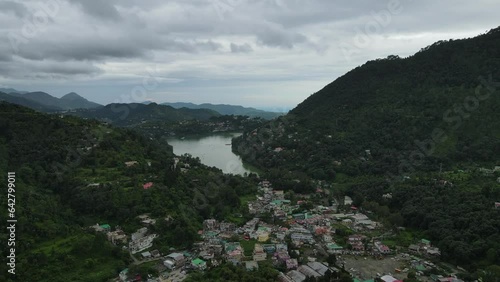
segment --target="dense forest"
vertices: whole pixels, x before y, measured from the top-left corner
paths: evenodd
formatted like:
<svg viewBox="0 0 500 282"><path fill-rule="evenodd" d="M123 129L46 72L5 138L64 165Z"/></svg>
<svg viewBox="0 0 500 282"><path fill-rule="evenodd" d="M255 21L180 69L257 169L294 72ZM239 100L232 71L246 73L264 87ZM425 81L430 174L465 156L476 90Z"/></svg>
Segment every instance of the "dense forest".
<svg viewBox="0 0 500 282"><path fill-rule="evenodd" d="M0 102L0 170L5 178L7 171L16 171L16 215L18 220L17 239L17 281L102 281L114 277L130 263L129 254L108 242L104 236L87 231L85 227L105 222L113 227L119 225L125 232L132 232L141 227L136 217L141 214L150 213L152 217L169 219L159 221L154 227L159 236L154 242L154 247L166 254L170 248L187 247L195 241L203 219L211 217L233 221L245 220L247 214L240 202L240 196L255 194L256 179L225 175L219 169L205 167L199 160L188 155L179 157L179 166L174 166L174 157L168 145L158 143L132 131L112 127L94 120L83 120L78 117L42 114L23 107ZM147 190L142 187L145 182L153 182L154 186ZM0 277L0 281L9 281L4 270ZM138 164L128 168L124 162L134 161ZM6 213L2 213L0 220L7 221ZM2 194L2 203L7 206L6 199ZM180 172L181 165L190 169ZM2 255L4 261L7 255L4 248ZM2 242L8 234L2 232Z"/></svg>
<svg viewBox="0 0 500 282"><path fill-rule="evenodd" d="M164 105L159 105L155 103L146 104L136 103L121 104L117 103L113 103L96 109L81 109L69 112L67 114L89 119L95 119L107 122L114 125L132 127L147 121L151 121L176 122L188 120L207 120L212 117L221 116L218 112L207 109L190 109L186 108L176 109L170 106Z"/></svg>
<svg viewBox="0 0 500 282"><path fill-rule="evenodd" d="M500 266L499 210L494 208L494 203L500 201L500 184L496 181L500 174L494 167L499 165L500 139L500 27L471 39L439 41L406 58L393 56L368 62L352 70L312 95L288 114L244 134L233 141L233 149L247 161L264 170L271 171L264 176L272 178L276 175L288 175L290 185L283 186L296 192L309 192L313 187L304 184L307 178L332 182L334 191L340 195L344 193L354 197L356 205L367 206L369 210L376 210L395 225L421 230L441 248L445 259L474 270ZM382 198L389 193L393 199ZM293 185L294 179L303 185Z"/></svg>

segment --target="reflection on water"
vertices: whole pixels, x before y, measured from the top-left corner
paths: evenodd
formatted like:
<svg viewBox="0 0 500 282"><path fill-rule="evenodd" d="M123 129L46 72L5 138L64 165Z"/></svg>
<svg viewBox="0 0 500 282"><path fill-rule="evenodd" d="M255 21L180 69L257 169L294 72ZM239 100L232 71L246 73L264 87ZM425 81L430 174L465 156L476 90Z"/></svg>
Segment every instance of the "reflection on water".
<svg viewBox="0 0 500 282"><path fill-rule="evenodd" d="M223 134L217 134L209 136L178 138L171 138L167 140L170 145L173 146L173 150L176 155L181 155L187 153L195 157L199 157L203 164L216 167L220 169L225 173L244 175L244 173L249 173L254 172L249 167L244 165L240 157L233 153L231 149L231 139L242 134L239 133L225 133Z"/></svg>

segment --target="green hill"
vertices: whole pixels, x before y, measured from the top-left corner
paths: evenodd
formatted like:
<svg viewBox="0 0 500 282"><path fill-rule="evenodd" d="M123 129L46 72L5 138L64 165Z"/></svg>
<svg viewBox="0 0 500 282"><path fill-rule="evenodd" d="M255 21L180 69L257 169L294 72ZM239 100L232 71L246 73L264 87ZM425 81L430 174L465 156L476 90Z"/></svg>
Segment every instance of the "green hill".
<svg viewBox="0 0 500 282"><path fill-rule="evenodd" d="M207 120L213 117L220 116L220 114L215 111L206 109L189 109L185 108L177 109L169 106L161 105L154 103L148 104L132 103L130 104L110 104L100 108L94 109L78 110L69 112L69 114L85 118L90 118L105 121L118 126L134 126L144 122L153 122L157 121L168 122L177 122L187 120Z"/></svg>
<svg viewBox="0 0 500 282"><path fill-rule="evenodd" d="M333 170L353 175L368 173L395 178L408 175L417 170L437 171L442 163L444 169L453 167L457 162L495 165L500 151L500 96L498 92L500 77L500 28L474 38L438 42L407 58L393 56L368 62L337 79L301 103L286 116L268 124L255 135L248 133L235 142L234 147L250 162L265 167L285 166L290 169L307 170L313 177L325 179L333 177ZM281 153L272 152L277 146L286 149ZM342 166L335 165L334 161L343 162Z"/></svg>
<svg viewBox="0 0 500 282"><path fill-rule="evenodd" d="M92 109L102 107L102 105L90 101L73 92L67 94L60 98L54 97L47 93L39 91L35 92L18 91L10 88L3 88L0 99L9 102L29 107L38 111L49 112L79 109Z"/></svg>
<svg viewBox="0 0 500 282"><path fill-rule="evenodd" d="M28 99L21 94L13 93L7 94L3 92L0 92L0 101L4 101L15 104L31 108L32 109L43 112L51 112L62 111L63 109L59 107L55 106L51 106L42 104L38 102Z"/></svg>
<svg viewBox="0 0 500 282"><path fill-rule="evenodd" d="M239 196L256 194L256 184L253 179L223 174L219 169L206 167L197 159L186 156L180 157L178 166L174 166L174 158L170 147L157 143L134 132L106 125L94 120L83 120L74 116L47 115L16 105L0 101L0 172L16 172L15 190L17 227L16 232L16 281L105 281L117 277L118 273L131 263L130 255L119 246L112 245L103 234L91 232L85 228L97 223L109 224L113 230L118 225L129 235L141 227L137 215L148 213L158 220L152 231L159 235L152 247L168 255L170 248L185 248L195 241L203 219L209 217L231 219L235 213L245 214L245 209L241 207ZM13 281L5 270L0 275L0 281ZM143 189L143 183L154 182L153 188ZM0 213L0 220L7 222L7 212ZM2 231L0 239L6 242L8 234ZM180 165L190 168L181 174ZM124 162L138 162L129 168ZM7 197L2 197L2 203L7 207ZM166 222L165 217L173 218ZM7 248L3 253L6 259Z"/></svg>
<svg viewBox="0 0 500 282"><path fill-rule="evenodd" d="M444 259L468 268L473 271L477 269L500 269L500 222L495 202L500 202L499 172L494 172L493 167L500 165L500 27L486 33L470 39L440 41L407 58L392 56L367 62L340 77L301 103L287 115L270 122L233 140L233 149L247 161L267 172L264 176L281 187L301 193L314 191L315 185L306 185L308 178L326 180L335 196L341 197L346 194L352 197L355 205L372 212L376 218L395 230L400 225L421 232L440 248ZM479 276L489 272L478 270ZM392 195L389 199L382 195Z"/></svg>

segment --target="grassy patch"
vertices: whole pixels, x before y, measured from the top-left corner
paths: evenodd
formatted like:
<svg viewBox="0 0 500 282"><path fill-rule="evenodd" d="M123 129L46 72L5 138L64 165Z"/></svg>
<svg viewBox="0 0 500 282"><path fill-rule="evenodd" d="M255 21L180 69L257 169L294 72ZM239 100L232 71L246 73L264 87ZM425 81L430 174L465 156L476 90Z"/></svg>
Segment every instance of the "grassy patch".
<svg viewBox="0 0 500 282"><path fill-rule="evenodd" d="M250 256L254 253L253 252L255 245L257 242L257 241L252 239L250 240L241 240L240 243L244 251L245 256Z"/></svg>

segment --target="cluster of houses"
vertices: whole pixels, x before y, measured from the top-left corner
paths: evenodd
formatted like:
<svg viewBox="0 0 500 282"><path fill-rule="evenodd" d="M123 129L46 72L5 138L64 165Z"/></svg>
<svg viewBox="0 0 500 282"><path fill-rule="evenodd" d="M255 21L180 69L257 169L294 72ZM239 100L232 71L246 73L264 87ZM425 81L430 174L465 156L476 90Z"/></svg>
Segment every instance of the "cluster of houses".
<svg viewBox="0 0 500 282"><path fill-rule="evenodd" d="M156 219L152 219L147 215L142 215L138 217L140 221L144 226L129 236L118 226L112 231L110 224L104 224L100 225L98 224L88 227L93 231L102 233L106 234L108 240L115 245L121 245L128 249L132 255L143 251L152 247L153 245L153 240L159 235L149 232L148 226L156 224ZM160 256L159 252L156 249L155 251L142 253L143 258L158 257Z"/></svg>
<svg viewBox="0 0 500 282"><path fill-rule="evenodd" d="M249 203L249 209L256 217L239 227L232 223L209 219L205 220L199 234L203 240L194 244L191 253L174 252L162 258L158 251L148 251L157 235L149 232L148 226L156 224L156 220L146 215L139 216L140 221L144 227L139 229L129 237L119 229L112 231L110 225L97 225L92 227L97 231L106 233L110 241L115 244L127 245L131 254L141 253L144 258L158 258L162 260L162 267L170 271L177 269L205 270L209 266L215 267L225 262L243 266L248 270L258 269L260 261L269 261L276 267L283 270L279 275L279 281L304 281L311 276L317 278L324 276L327 272L336 273L338 269L318 261L310 255L320 252L324 255L333 254L373 255L379 257L391 254L392 250L381 242L364 235L375 229L381 228L381 224L371 220L352 205L352 201L348 196L343 200L343 204L349 209L349 213L337 213L337 202L328 207L317 205L301 213L293 213L300 207L301 201L294 203L285 199L283 191L273 189L270 182L263 181L259 183L259 193L257 200ZM418 243L410 246L410 253L440 256L439 249L433 247L429 241L423 240ZM345 237L345 243L340 244L335 241L338 224L345 226L356 233ZM271 213L278 222L285 222L287 227L262 221L258 216L264 213ZM241 245L249 246L245 241L255 245L251 252ZM417 264L412 267L417 269L428 266ZM392 277L385 276L386 280L393 282Z"/></svg>

